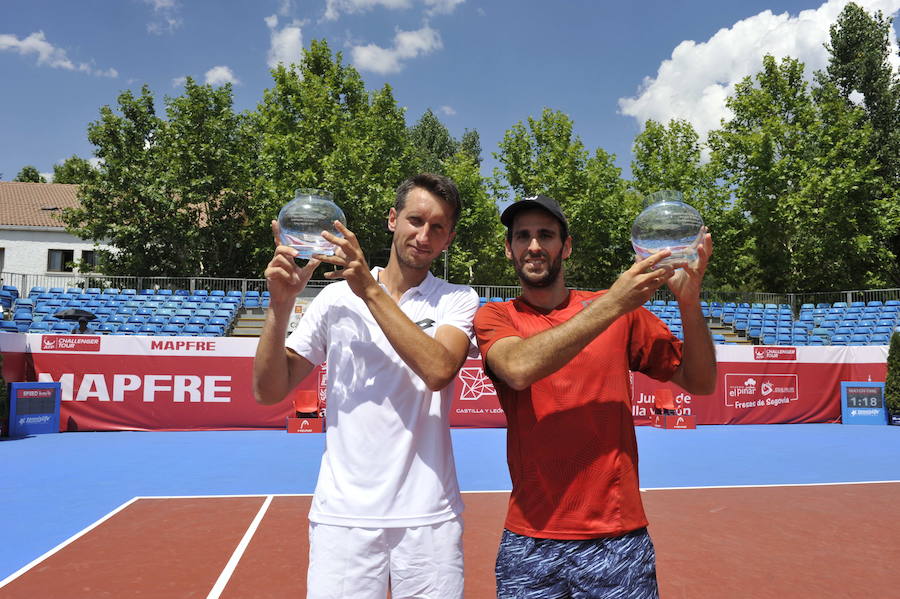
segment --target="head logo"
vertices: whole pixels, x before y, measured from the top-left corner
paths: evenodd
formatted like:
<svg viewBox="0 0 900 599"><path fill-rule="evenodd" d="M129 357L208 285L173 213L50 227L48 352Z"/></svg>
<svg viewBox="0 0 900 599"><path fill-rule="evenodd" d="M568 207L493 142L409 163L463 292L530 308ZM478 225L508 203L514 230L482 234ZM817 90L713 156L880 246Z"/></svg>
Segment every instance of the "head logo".
<svg viewBox="0 0 900 599"><path fill-rule="evenodd" d="M496 395L496 391L491 381L484 373L483 369L479 367L463 367L458 374L463 386L460 395L460 400L474 401L486 396Z"/></svg>

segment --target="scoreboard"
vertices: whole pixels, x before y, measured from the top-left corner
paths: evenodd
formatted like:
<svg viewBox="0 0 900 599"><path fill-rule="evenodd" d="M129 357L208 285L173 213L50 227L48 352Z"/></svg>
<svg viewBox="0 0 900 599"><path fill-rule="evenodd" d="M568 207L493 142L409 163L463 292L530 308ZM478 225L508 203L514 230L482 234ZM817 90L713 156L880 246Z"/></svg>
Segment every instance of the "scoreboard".
<svg viewBox="0 0 900 599"><path fill-rule="evenodd" d="M61 384L57 382L31 382L29 383L11 383L9 395L9 436L14 437L24 436L35 434L60 432L60 414Z"/></svg>
<svg viewBox="0 0 900 599"><path fill-rule="evenodd" d="M845 381L841 383L841 402L842 424L887 424L887 412L884 399L884 383L868 381L861 382Z"/></svg>

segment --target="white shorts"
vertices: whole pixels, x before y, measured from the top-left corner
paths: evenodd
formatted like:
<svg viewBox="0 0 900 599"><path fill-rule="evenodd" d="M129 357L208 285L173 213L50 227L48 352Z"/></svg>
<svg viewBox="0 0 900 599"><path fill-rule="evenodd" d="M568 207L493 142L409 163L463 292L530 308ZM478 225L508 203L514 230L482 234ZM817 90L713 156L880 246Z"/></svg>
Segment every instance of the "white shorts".
<svg viewBox="0 0 900 599"><path fill-rule="evenodd" d="M463 599L463 558L461 517L440 523L407 528L392 528L376 529L347 527L309 523L310 554L307 581L307 599L385 599L389 585L392 599Z"/></svg>

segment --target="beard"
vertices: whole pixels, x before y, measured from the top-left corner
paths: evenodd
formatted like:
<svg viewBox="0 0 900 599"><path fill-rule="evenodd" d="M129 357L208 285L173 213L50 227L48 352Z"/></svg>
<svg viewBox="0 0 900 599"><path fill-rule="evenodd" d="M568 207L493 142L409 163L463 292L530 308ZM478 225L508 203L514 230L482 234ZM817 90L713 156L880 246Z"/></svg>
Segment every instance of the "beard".
<svg viewBox="0 0 900 599"><path fill-rule="evenodd" d="M396 241L393 244L394 253L399 264L407 268L414 269L426 270L430 269L432 263L435 257L434 255L428 257L418 256L413 253Z"/></svg>
<svg viewBox="0 0 900 599"><path fill-rule="evenodd" d="M548 287L557 282L560 276L562 268L562 249L551 261L549 254L544 253L543 256L548 265L545 273L539 275L525 272L525 262L522 260L514 260L514 268L522 287L541 288Z"/></svg>

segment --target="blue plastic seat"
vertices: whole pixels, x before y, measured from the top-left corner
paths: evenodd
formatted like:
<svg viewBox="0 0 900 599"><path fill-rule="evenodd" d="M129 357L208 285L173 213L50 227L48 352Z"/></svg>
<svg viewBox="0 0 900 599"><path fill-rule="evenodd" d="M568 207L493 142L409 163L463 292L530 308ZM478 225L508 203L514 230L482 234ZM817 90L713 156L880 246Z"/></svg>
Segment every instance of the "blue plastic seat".
<svg viewBox="0 0 900 599"><path fill-rule="evenodd" d="M199 335L203 334L204 327L199 325L193 324L186 324L182 329L182 334L188 334Z"/></svg>
<svg viewBox="0 0 900 599"><path fill-rule="evenodd" d="M179 335L181 331L181 327L177 325L173 324L167 324L160 328L159 334L173 336Z"/></svg>

